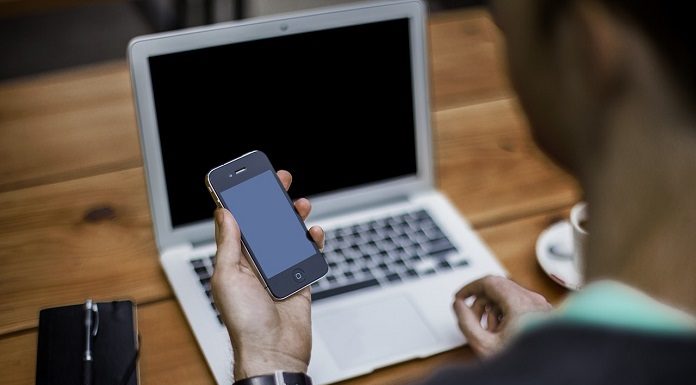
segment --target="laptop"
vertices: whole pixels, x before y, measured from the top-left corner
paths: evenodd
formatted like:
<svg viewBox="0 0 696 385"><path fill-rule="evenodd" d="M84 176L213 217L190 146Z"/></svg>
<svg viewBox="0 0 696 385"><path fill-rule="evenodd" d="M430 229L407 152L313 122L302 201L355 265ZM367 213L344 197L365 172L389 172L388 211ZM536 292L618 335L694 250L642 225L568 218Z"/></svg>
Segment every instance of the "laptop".
<svg viewBox="0 0 696 385"><path fill-rule="evenodd" d="M211 296L210 278L215 264L213 203L203 182L207 170L254 149L264 151L276 168L293 172L292 198L310 197L314 208L307 225L321 225L326 231L325 256L330 267L329 275L312 285L313 349L309 372L316 384L327 384L366 373L388 365L449 350L465 343L451 308L454 293L465 284L486 275L506 273L460 213L436 187L429 104L426 5L416 0L357 4L146 36L132 40L128 52L155 236L163 267L217 383L231 384L232 353L228 337Z"/></svg>

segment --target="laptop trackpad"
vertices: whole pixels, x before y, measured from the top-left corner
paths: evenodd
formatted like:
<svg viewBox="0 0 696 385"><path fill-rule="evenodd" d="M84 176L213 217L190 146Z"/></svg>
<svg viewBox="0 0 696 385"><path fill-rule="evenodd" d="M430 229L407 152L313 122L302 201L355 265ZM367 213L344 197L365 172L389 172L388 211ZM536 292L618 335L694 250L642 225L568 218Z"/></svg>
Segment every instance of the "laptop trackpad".
<svg viewBox="0 0 696 385"><path fill-rule="evenodd" d="M376 363L385 359L401 357L405 354L411 353L415 357L417 352L432 345L437 340L421 317L407 295L399 295L357 305L323 314L315 319L315 326L339 367L347 369L372 363Z"/></svg>

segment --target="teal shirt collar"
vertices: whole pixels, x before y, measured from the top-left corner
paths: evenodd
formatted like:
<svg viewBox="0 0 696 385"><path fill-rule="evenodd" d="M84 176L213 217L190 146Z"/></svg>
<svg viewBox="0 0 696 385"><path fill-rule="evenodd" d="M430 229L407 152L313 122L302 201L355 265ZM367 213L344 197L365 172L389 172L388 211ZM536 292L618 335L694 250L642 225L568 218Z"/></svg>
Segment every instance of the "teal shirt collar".
<svg viewBox="0 0 696 385"><path fill-rule="evenodd" d="M533 316L523 321L522 329L554 320L577 323L585 325L596 325L647 332L662 333L683 333L696 334L696 317L688 313L662 303L642 292L634 288L617 281L603 280L590 283L578 292L571 295L552 313Z"/></svg>

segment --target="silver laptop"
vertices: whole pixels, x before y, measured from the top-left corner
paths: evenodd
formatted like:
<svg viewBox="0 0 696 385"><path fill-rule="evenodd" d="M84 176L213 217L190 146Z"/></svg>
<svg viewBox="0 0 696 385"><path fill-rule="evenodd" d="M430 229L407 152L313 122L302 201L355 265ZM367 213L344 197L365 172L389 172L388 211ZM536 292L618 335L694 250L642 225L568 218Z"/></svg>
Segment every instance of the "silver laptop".
<svg viewBox="0 0 696 385"><path fill-rule="evenodd" d="M293 198L310 197L314 207L308 225L320 224L327 232L325 255L330 267L329 275L312 285L313 349L309 372L317 384L332 383L412 358L425 357L464 344L451 308L453 294L464 284L485 275L506 273L461 215L435 187L428 81L425 4L414 0L361 4L140 37L130 42L129 55L154 228L162 265L218 384L232 383L230 342L211 297L210 277L215 264L212 214L214 207L203 182L207 170L254 149L265 151L276 168L290 170L295 177L290 193Z"/></svg>

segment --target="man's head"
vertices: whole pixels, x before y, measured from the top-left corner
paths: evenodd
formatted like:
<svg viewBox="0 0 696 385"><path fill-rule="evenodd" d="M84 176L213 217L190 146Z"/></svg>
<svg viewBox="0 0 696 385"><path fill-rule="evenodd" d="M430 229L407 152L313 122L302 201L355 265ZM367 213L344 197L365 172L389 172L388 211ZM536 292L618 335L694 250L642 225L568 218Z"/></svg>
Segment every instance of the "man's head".
<svg viewBox="0 0 696 385"><path fill-rule="evenodd" d="M696 100L696 77L693 70L696 66L693 34L688 2L637 0L492 0L492 9L495 19L506 37L510 76L529 118L536 141L554 159L581 177L588 173L610 134L610 115L627 98L634 94L649 92L651 82L671 83L667 87L686 103Z"/></svg>

